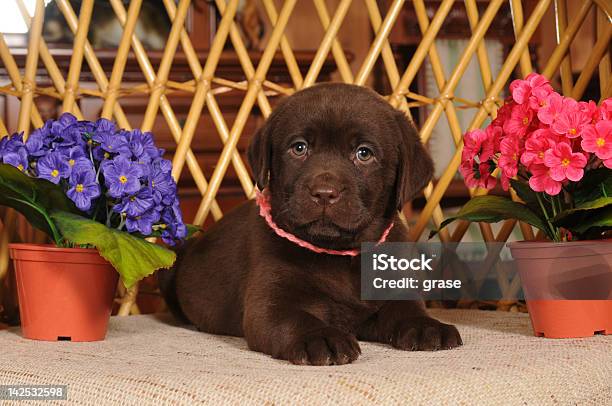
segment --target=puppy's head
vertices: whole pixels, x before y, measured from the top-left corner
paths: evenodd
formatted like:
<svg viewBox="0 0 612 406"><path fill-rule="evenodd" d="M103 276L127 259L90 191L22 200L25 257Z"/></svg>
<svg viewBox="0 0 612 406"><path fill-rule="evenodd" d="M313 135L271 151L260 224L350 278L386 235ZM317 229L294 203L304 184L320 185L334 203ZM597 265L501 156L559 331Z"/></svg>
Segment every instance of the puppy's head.
<svg viewBox="0 0 612 406"><path fill-rule="evenodd" d="M394 109L376 93L363 87L341 84L322 84L298 92L284 100L275 110L254 137L248 151L248 158L259 188L268 188L270 192L273 218L279 226L305 240L320 246L339 249L354 248L364 241L376 241L394 216L396 211L417 194L432 177L432 162L422 145L416 131L403 113Z"/></svg>

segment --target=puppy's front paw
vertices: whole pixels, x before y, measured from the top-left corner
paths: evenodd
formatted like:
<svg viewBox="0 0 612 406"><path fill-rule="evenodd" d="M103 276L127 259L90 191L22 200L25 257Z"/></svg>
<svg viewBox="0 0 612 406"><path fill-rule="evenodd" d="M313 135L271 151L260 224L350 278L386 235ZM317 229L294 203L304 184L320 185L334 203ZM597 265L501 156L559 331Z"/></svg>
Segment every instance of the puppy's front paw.
<svg viewBox="0 0 612 406"><path fill-rule="evenodd" d="M358 342L354 336L332 327L325 327L308 333L298 338L291 344L286 349L281 356L294 364L303 365L315 365L319 366L328 365L341 365L350 363L357 359L361 352Z"/></svg>
<svg viewBox="0 0 612 406"><path fill-rule="evenodd" d="M390 338L390 342L393 347L403 350L414 351L432 351L450 349L457 347L463 344L459 333L455 326L442 323L434 319L427 317L420 317L402 320L397 324L395 329Z"/></svg>

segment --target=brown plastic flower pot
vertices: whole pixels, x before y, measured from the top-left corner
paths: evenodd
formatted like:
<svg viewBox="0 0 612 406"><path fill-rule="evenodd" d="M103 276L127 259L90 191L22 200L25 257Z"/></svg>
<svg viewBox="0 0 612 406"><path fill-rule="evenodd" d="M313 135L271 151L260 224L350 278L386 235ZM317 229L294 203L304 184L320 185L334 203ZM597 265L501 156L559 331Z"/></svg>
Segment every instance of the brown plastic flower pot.
<svg viewBox="0 0 612 406"><path fill-rule="evenodd" d="M53 341L97 341L105 338L119 274L95 249L69 248L59 248L49 245L25 244L9 244L10 254L15 267L22 331L23 337L31 339Z"/></svg>
<svg viewBox="0 0 612 406"><path fill-rule="evenodd" d="M528 309L535 335L551 338L571 338L591 336L595 334L612 334L612 240L582 241L565 243L543 242L517 242L508 244L515 260L527 302Z"/></svg>

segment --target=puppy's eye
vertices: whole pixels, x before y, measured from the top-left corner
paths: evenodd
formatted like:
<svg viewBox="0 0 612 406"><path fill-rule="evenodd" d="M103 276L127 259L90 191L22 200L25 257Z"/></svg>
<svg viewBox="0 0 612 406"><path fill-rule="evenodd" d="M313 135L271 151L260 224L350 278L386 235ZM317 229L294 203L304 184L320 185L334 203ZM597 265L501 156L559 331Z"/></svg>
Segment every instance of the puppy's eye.
<svg viewBox="0 0 612 406"><path fill-rule="evenodd" d="M290 151L296 156L300 157L306 154L306 153L308 149L308 145L306 142L302 141L298 141L291 145Z"/></svg>
<svg viewBox="0 0 612 406"><path fill-rule="evenodd" d="M365 146L361 146L357 148L356 152L356 156L358 160L362 162L366 162L370 160L374 155L373 151L369 148Z"/></svg>

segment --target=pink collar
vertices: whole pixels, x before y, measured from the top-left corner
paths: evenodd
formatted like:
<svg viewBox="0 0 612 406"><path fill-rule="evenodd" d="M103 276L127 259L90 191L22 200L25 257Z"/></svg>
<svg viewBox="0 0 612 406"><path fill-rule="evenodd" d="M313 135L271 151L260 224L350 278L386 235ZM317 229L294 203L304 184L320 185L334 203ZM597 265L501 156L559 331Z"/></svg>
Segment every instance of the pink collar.
<svg viewBox="0 0 612 406"><path fill-rule="evenodd" d="M316 253L322 253L331 255L352 256L356 256L360 254L360 250L356 249L350 250L335 250L318 247L308 242L303 240L292 234L287 232L279 227L272 218L271 211L271 205L265 189L264 192L256 191L256 202L260 209L259 213L266 221L268 225L277 235L290 241L300 246ZM391 222L382 235L377 244L378 245L386 241L389 233L395 224Z"/></svg>

